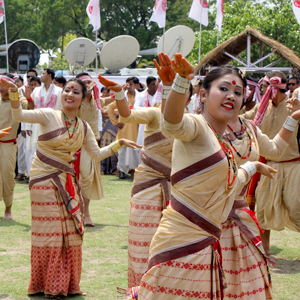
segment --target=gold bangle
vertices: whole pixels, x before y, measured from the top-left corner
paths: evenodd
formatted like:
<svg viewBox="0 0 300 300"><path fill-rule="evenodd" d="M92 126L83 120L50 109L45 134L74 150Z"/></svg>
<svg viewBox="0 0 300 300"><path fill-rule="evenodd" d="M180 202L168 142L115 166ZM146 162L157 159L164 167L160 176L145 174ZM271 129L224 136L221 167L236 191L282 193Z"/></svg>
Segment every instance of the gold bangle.
<svg viewBox="0 0 300 300"><path fill-rule="evenodd" d="M19 94L18 90L15 92L9 91L9 99L12 101L19 101Z"/></svg>
<svg viewBox="0 0 300 300"><path fill-rule="evenodd" d="M118 151L122 146L120 144L118 140L116 141L114 141L114 142L110 144L110 146L113 151L114 152Z"/></svg>

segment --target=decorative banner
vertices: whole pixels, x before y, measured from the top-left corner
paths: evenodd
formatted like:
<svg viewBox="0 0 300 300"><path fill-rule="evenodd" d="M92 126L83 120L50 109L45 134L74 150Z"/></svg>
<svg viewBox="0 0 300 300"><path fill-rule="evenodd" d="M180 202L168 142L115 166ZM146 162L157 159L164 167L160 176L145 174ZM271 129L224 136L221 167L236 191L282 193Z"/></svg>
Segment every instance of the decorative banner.
<svg viewBox="0 0 300 300"><path fill-rule="evenodd" d="M218 31L221 31L223 19L224 9L224 0L217 0L217 5L216 3L217 8L216 23L218 27Z"/></svg>
<svg viewBox="0 0 300 300"><path fill-rule="evenodd" d="M207 1L203 0L193 0L193 2L189 13L189 17L206 26L208 25L208 8Z"/></svg>
<svg viewBox="0 0 300 300"><path fill-rule="evenodd" d="M300 1L298 1L294 0L293 3L293 11L298 22L300 25Z"/></svg>
<svg viewBox="0 0 300 300"><path fill-rule="evenodd" d="M100 9L100 5L99 0L90 0L86 9L87 14L89 18L90 19L88 24L91 24L93 27L93 31L97 31L101 26Z"/></svg>
<svg viewBox="0 0 300 300"><path fill-rule="evenodd" d="M153 9L153 13L150 19L150 22L155 22L158 24L159 28L164 28L166 23L166 10L167 0L156 0L156 2Z"/></svg>
<svg viewBox="0 0 300 300"><path fill-rule="evenodd" d="M0 24L3 22L4 18L4 0L0 0Z"/></svg>

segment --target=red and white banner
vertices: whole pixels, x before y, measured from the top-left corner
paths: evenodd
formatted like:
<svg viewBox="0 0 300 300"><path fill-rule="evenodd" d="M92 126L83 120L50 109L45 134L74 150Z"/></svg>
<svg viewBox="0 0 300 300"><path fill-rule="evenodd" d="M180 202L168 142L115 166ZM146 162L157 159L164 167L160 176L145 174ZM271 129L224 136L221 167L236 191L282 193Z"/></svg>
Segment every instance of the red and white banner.
<svg viewBox="0 0 300 300"><path fill-rule="evenodd" d="M224 0L217 0L217 5L216 3L217 8L216 21L216 23L218 27L218 31L221 31L223 19L224 9Z"/></svg>
<svg viewBox="0 0 300 300"><path fill-rule="evenodd" d="M293 0L293 11L298 22L300 25L300 1Z"/></svg>
<svg viewBox="0 0 300 300"><path fill-rule="evenodd" d="M156 0L153 10L153 13L150 19L150 21L155 22L158 24L159 28L164 28L166 23L166 10L167 0Z"/></svg>
<svg viewBox="0 0 300 300"><path fill-rule="evenodd" d="M0 24L3 22L4 18L4 0L0 0Z"/></svg>
<svg viewBox="0 0 300 300"><path fill-rule="evenodd" d="M101 26L100 9L100 5L99 0L90 0L86 9L87 14L89 18L90 19L88 24L91 24L93 27L93 31L97 31Z"/></svg>
<svg viewBox="0 0 300 300"><path fill-rule="evenodd" d="M208 8L207 1L205 0L193 0L193 2L189 13L189 17L197 21L203 25L206 26L208 25Z"/></svg>

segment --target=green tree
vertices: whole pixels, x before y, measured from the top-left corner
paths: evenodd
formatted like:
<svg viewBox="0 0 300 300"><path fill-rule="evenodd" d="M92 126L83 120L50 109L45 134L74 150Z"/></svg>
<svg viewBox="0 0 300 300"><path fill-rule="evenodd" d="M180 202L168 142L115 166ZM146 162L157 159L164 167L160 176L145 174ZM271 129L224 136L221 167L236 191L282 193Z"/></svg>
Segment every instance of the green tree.
<svg viewBox="0 0 300 300"><path fill-rule="evenodd" d="M225 0L223 22L222 30L219 37L219 43L221 43L233 36L237 35L248 27L252 27L258 30L268 37L280 42L294 51L298 56L300 52L298 48L300 35L299 26L293 12L291 2L289 1L272 0L262 3L258 3L255 1L249 1L239 0L233 1ZM201 41L202 45L201 53L201 57L203 57L210 51L216 47L217 35L217 29L216 26L212 29L203 28ZM198 61L198 52L199 38L196 38L196 43L192 52L189 56L189 60L196 64ZM257 60L259 56L258 44L253 49L252 56L253 54L252 61ZM214 21L216 14L216 9L212 9L211 13ZM276 55L269 59L269 63L278 59ZM284 66L288 65L288 62L282 62L280 66ZM244 52L240 56L246 59L246 53ZM267 47L263 49L266 51Z"/></svg>

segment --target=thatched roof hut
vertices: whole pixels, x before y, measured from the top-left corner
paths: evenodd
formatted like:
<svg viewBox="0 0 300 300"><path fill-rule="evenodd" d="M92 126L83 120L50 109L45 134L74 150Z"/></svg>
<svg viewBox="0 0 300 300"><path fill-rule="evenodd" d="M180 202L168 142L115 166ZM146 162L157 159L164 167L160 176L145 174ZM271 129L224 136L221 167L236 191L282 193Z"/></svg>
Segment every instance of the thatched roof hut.
<svg viewBox="0 0 300 300"><path fill-rule="evenodd" d="M196 72L200 72L203 76L205 74L205 70L209 67L215 67L229 63L233 58L240 63L240 67L245 68L250 72L264 72L269 71L270 68L277 69L284 71L289 71L286 69L291 69L296 68L300 70L300 58L290 49L279 42L267 37L257 30L253 28L248 28L239 34L227 40L211 51L204 57L196 67ZM255 62L251 62L251 45L256 43L260 43L260 58ZM276 53L281 59L273 63L263 67L263 61ZM291 68L285 68L273 67L283 60L287 60L291 64ZM262 58L262 43L270 47L272 52ZM247 61L237 56L247 49Z"/></svg>

